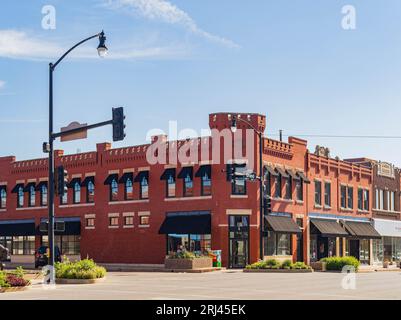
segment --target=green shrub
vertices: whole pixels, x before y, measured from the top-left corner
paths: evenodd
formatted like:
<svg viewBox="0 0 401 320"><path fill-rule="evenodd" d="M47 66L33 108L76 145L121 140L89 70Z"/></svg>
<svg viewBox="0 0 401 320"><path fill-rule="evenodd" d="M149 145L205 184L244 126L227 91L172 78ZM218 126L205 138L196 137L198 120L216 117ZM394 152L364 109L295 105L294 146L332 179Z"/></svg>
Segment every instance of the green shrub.
<svg viewBox="0 0 401 320"><path fill-rule="evenodd" d="M270 266L272 268L277 266L281 267L281 263L275 259L269 259L265 261L266 266Z"/></svg>
<svg viewBox="0 0 401 320"><path fill-rule="evenodd" d="M310 266L307 265L303 262L295 262L297 263L292 263L290 267L292 268L290 269L295 269L299 270L310 269Z"/></svg>
<svg viewBox="0 0 401 320"><path fill-rule="evenodd" d="M7 281L7 277L5 272L0 271L0 288L5 288L10 287L9 283Z"/></svg>
<svg viewBox="0 0 401 320"><path fill-rule="evenodd" d="M283 262L281 266L283 269L287 269L291 268L292 262L291 260L287 260L283 261Z"/></svg>
<svg viewBox="0 0 401 320"><path fill-rule="evenodd" d="M266 267L266 265L264 261L259 261L257 262L246 266L246 269L265 269Z"/></svg>
<svg viewBox="0 0 401 320"><path fill-rule="evenodd" d="M56 278L73 279L92 279L101 278L105 277L106 273L105 267L98 266L92 259L85 259L75 262L71 262L67 260L63 262L59 262L55 264Z"/></svg>
<svg viewBox="0 0 401 320"><path fill-rule="evenodd" d="M351 256L346 256L348 257L334 257L324 258L319 261L324 262L325 262L327 270L334 271L340 271L342 270L344 266L350 266L354 267L356 271L357 271L360 265L360 263L356 258Z"/></svg>
<svg viewBox="0 0 401 320"><path fill-rule="evenodd" d="M13 270L11 273L19 278L24 278L24 275L25 273L22 266L20 266L16 268L14 272Z"/></svg>

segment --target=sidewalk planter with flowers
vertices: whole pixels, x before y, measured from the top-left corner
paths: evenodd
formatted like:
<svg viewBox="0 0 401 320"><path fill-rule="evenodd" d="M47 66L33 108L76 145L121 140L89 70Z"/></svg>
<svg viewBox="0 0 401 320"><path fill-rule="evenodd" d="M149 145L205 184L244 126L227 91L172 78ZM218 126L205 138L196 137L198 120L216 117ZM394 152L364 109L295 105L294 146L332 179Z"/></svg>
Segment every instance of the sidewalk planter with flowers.
<svg viewBox="0 0 401 320"><path fill-rule="evenodd" d="M24 272L22 268L23 267L19 267L14 271L10 272L0 271L0 293L11 292L26 290L26 288L30 285L30 281L25 279L24 276Z"/></svg>
<svg viewBox="0 0 401 320"><path fill-rule="evenodd" d="M304 273L313 272L313 269L309 266L302 262L298 262L294 263L290 260L286 260L282 262L274 259L269 259L264 261L260 261L250 265L246 265L248 266L242 271L251 273L253 272L258 273L262 272L291 273Z"/></svg>
<svg viewBox="0 0 401 320"><path fill-rule="evenodd" d="M56 281L57 284L90 284L99 282L105 279L106 272L106 268L99 266L91 259L84 259L79 261L71 262L68 259L63 262L55 263Z"/></svg>
<svg viewBox="0 0 401 320"><path fill-rule="evenodd" d="M211 257L205 256L197 255L191 252L182 252L178 253L173 253L165 258L165 269L178 270L185 270L206 269L212 269L213 265L213 261Z"/></svg>

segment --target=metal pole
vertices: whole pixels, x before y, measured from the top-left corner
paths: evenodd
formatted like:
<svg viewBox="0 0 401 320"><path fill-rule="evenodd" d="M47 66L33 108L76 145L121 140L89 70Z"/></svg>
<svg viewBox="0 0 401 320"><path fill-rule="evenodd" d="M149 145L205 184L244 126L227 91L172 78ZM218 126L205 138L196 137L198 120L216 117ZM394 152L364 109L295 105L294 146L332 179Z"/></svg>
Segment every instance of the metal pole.
<svg viewBox="0 0 401 320"><path fill-rule="evenodd" d="M49 65L49 154L48 167L49 171L48 192L49 196L48 203L48 230L49 260L48 262L50 266L54 266L55 259L54 258L55 249L54 248L54 194L55 190L54 185L54 159L53 140L54 142L53 133L53 74L54 68L52 62ZM54 272L51 272L51 282L54 282L55 278Z"/></svg>
<svg viewBox="0 0 401 320"><path fill-rule="evenodd" d="M264 210L263 212L264 198L264 184L263 163L263 139L262 132L259 132L259 168L260 180L259 178L260 184L260 258L262 261L264 257L263 252L263 232L264 232L263 228Z"/></svg>

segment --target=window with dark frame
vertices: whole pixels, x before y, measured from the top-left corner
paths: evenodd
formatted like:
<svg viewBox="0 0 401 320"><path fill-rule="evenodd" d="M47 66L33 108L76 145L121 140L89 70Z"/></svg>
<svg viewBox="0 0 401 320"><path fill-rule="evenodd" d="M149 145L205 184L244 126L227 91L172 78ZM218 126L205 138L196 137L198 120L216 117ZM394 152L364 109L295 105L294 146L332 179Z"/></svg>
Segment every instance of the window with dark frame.
<svg viewBox="0 0 401 320"><path fill-rule="evenodd" d="M340 190L340 200L341 208L346 208L347 202L347 187L345 185L341 185Z"/></svg>
<svg viewBox="0 0 401 320"><path fill-rule="evenodd" d="M91 181L90 180L87 184L87 201L88 203L92 203L94 202L95 188L94 183Z"/></svg>
<svg viewBox="0 0 401 320"><path fill-rule="evenodd" d="M79 182L75 182L73 188L73 203L76 204L77 204L81 202L81 187Z"/></svg>
<svg viewBox="0 0 401 320"><path fill-rule="evenodd" d="M285 199L287 200L291 200L292 198L292 181L291 177L289 177L284 179L285 183Z"/></svg>
<svg viewBox="0 0 401 320"><path fill-rule="evenodd" d="M60 197L60 202L63 206L64 205L68 204L68 191L67 191L61 196Z"/></svg>
<svg viewBox="0 0 401 320"><path fill-rule="evenodd" d="M358 200L357 198L358 205L357 203L358 207L358 210L363 210L363 189L359 188L358 189Z"/></svg>
<svg viewBox="0 0 401 320"><path fill-rule="evenodd" d="M365 189L363 189L363 200L364 202L363 207L365 211L369 211L370 210L369 199L369 190Z"/></svg>
<svg viewBox="0 0 401 320"><path fill-rule="evenodd" d="M149 192L148 179L146 177L142 177L141 181L140 182L140 199L148 199L149 197L149 195L148 190Z"/></svg>
<svg viewBox="0 0 401 320"><path fill-rule="evenodd" d="M118 184L116 179L113 179L110 184L110 201L118 201Z"/></svg>
<svg viewBox="0 0 401 320"><path fill-rule="evenodd" d="M17 195L17 207L20 208L24 206L24 191L22 186L20 186L19 188L18 186Z"/></svg>
<svg viewBox="0 0 401 320"><path fill-rule="evenodd" d="M147 216L140 216L140 225L149 225L149 216L145 215Z"/></svg>
<svg viewBox="0 0 401 320"><path fill-rule="evenodd" d="M131 178L127 178L124 185L125 189L125 200L132 200L134 199L133 188L133 180L132 182Z"/></svg>
<svg viewBox="0 0 401 320"><path fill-rule="evenodd" d="M322 182L319 180L315 180L315 205L317 206L321 206L322 204L322 189L321 191L322 186Z"/></svg>
<svg viewBox="0 0 401 320"><path fill-rule="evenodd" d="M205 172L203 176L201 178L201 194L202 196L206 196L211 195L211 179L207 172Z"/></svg>
<svg viewBox="0 0 401 320"><path fill-rule="evenodd" d="M43 206L47 206L48 194L48 192L47 185L43 184L40 188L40 198L41 200L40 205Z"/></svg>
<svg viewBox="0 0 401 320"><path fill-rule="evenodd" d="M95 218L86 218L86 227L94 227L95 225Z"/></svg>
<svg viewBox="0 0 401 320"><path fill-rule="evenodd" d="M347 208L349 209L353 209L353 187L347 187Z"/></svg>
<svg viewBox="0 0 401 320"><path fill-rule="evenodd" d="M189 173L187 174L184 180L184 184L183 195L185 197L189 197L193 196L193 180Z"/></svg>
<svg viewBox="0 0 401 320"><path fill-rule="evenodd" d="M167 179L166 182L166 197L168 198L172 198L176 196L176 182L175 177L171 174L170 174Z"/></svg>
<svg viewBox="0 0 401 320"><path fill-rule="evenodd" d="M118 226L119 224L119 218L117 217L109 217L109 226Z"/></svg>
<svg viewBox="0 0 401 320"><path fill-rule="evenodd" d="M34 186L30 186L29 189L29 198L28 198L29 200L28 205L29 207L33 207L35 206L36 194L35 188Z"/></svg>
<svg viewBox="0 0 401 320"><path fill-rule="evenodd" d="M298 179L300 180L295 180L296 197L296 200L299 201L303 201L303 183L302 179Z"/></svg>
<svg viewBox="0 0 401 320"><path fill-rule="evenodd" d="M331 206L331 183L329 182L325 182L324 185L324 206L330 208Z"/></svg>
<svg viewBox="0 0 401 320"><path fill-rule="evenodd" d="M5 189L0 187L0 208L2 209L6 208L7 198L7 193Z"/></svg>
<svg viewBox="0 0 401 320"><path fill-rule="evenodd" d="M247 194L246 181L245 176L234 176L232 179L232 194L235 195L245 195ZM245 166L236 164L233 164L234 175L236 173L243 173L247 170Z"/></svg>
<svg viewBox="0 0 401 320"><path fill-rule="evenodd" d="M282 178L281 174L278 174L275 178L275 197L278 198L282 198Z"/></svg>
<svg viewBox="0 0 401 320"><path fill-rule="evenodd" d="M134 217L132 216L125 216L124 219L124 225L127 226L133 226L134 224Z"/></svg>

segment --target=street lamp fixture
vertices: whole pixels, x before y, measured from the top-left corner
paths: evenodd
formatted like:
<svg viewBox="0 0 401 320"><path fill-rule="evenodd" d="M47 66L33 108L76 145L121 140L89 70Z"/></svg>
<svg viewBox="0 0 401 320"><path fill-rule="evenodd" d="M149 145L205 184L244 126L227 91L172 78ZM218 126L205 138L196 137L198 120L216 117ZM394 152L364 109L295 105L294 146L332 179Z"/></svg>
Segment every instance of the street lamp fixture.
<svg viewBox="0 0 401 320"><path fill-rule="evenodd" d="M99 46L97 48L98 53L101 58L103 58L107 55L108 51L108 49L106 45L105 46L106 38L103 31L99 34Z"/></svg>
<svg viewBox="0 0 401 320"><path fill-rule="evenodd" d="M237 130L237 122L236 117L233 117L231 124L231 129L232 133L235 133Z"/></svg>

